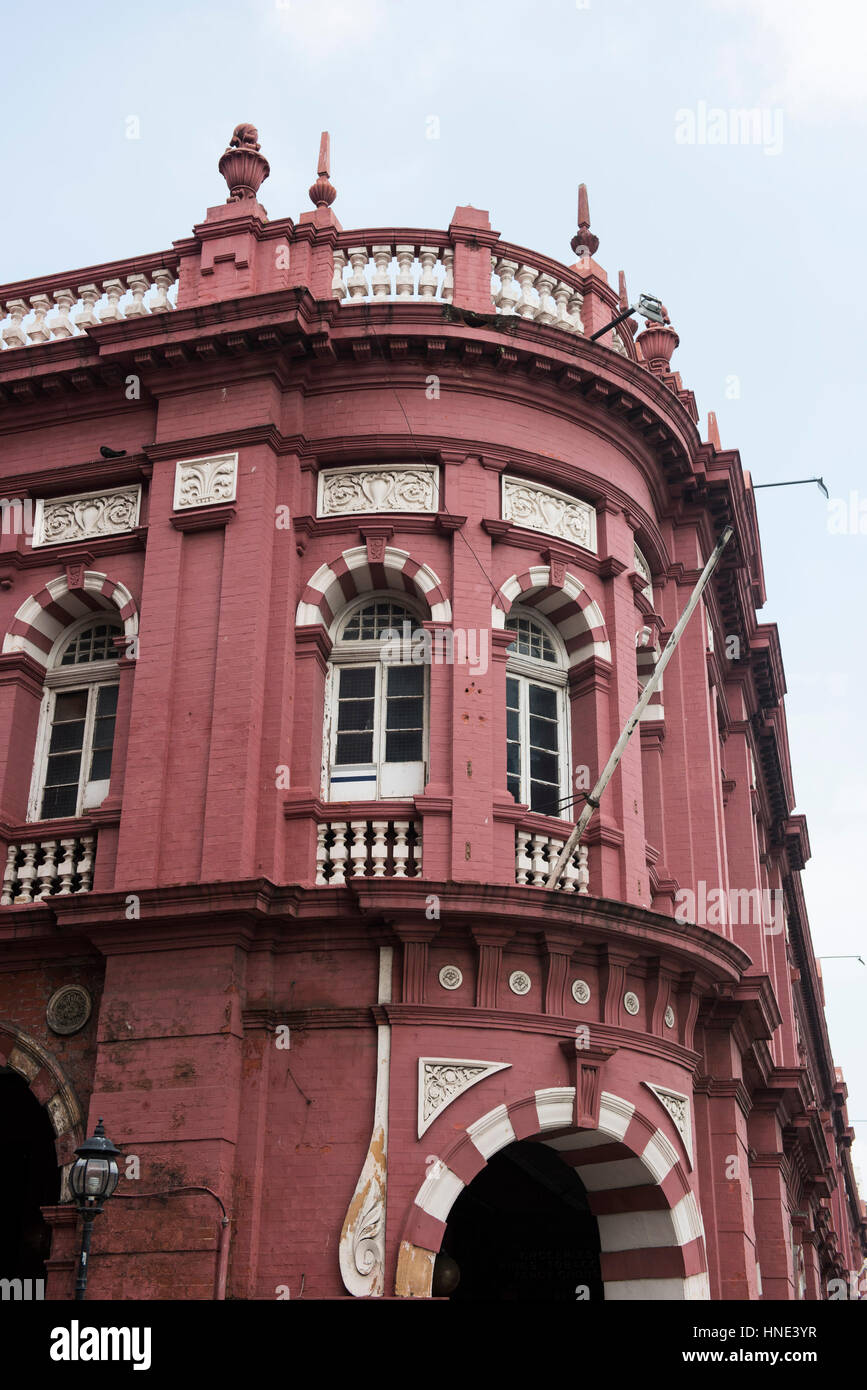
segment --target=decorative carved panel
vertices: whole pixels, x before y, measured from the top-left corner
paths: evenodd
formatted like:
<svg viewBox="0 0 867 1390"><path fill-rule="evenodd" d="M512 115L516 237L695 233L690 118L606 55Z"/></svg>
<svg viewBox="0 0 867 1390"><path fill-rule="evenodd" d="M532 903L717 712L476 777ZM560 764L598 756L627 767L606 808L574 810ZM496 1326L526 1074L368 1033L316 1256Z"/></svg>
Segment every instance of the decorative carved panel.
<svg viewBox="0 0 867 1390"><path fill-rule="evenodd" d="M364 466L353 469L327 469L319 473L318 484L317 515L321 517L371 513L436 513L439 505L439 469L434 465L407 465L387 467Z"/></svg>
<svg viewBox="0 0 867 1390"><path fill-rule="evenodd" d="M222 504L235 500L236 495L238 460L237 452L207 457L177 461L176 467L174 499L174 510Z"/></svg>
<svg viewBox="0 0 867 1390"><path fill-rule="evenodd" d="M501 1070L508 1068L511 1064L485 1061L432 1058L421 1057L419 1061L418 1094L418 1137L422 1135L443 1109L472 1086Z"/></svg>
<svg viewBox="0 0 867 1390"><path fill-rule="evenodd" d="M522 527L536 530L557 537L594 552L597 548L595 507L579 499L529 480L504 476L502 480L502 518Z"/></svg>
<svg viewBox="0 0 867 1390"><path fill-rule="evenodd" d="M33 547L77 542L130 532L138 525L140 508L141 488L137 485L104 491L37 500L36 504L32 542Z"/></svg>
<svg viewBox="0 0 867 1390"><path fill-rule="evenodd" d="M643 1083L650 1089L668 1113L682 1139L691 1165L693 1161L693 1154L690 1103L688 1096L681 1093L657 1086L648 1082Z"/></svg>

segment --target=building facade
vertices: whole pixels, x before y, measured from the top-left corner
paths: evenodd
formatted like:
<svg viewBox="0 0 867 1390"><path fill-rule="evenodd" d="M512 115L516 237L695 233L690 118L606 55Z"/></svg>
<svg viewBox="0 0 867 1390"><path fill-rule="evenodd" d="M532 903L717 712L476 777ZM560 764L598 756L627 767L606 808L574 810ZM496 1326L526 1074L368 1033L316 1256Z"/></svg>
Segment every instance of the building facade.
<svg viewBox="0 0 867 1390"><path fill-rule="evenodd" d="M0 919L0 1106L16 1139L2 1161L28 1170L27 1201L3 1219L2 1276L46 1274L48 1297L69 1298L79 1235L67 1181L74 1150L99 1119L124 1154L120 1186L96 1225L88 1298L820 1299L854 1287L867 1245L851 1160L845 1084L832 1059L800 877L810 841L793 799L778 632L756 616L766 597L753 491L736 451L723 448L712 416L703 440L694 398L670 363L679 338L670 323L610 322L631 303L599 266L583 189L572 265L505 242L482 210L458 206L445 230L392 226L346 232L335 217L326 138L307 213L270 220L258 199L268 168L253 127L239 126L220 164L230 197L168 251L1 287L2 537L0 541L0 818L5 868ZM587 831L550 891L545 879L725 525L735 534Z"/></svg>

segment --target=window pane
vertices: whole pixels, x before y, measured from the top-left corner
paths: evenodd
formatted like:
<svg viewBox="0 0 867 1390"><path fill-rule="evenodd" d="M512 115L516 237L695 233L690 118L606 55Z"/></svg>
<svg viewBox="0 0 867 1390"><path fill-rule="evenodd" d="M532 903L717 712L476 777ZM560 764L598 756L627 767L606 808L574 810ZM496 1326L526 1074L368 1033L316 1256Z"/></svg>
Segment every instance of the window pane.
<svg viewBox="0 0 867 1390"><path fill-rule="evenodd" d="M78 782L70 786L47 787L43 797L40 815L42 819L51 819L76 815L78 792Z"/></svg>
<svg viewBox="0 0 867 1390"><path fill-rule="evenodd" d="M554 754L548 753L532 747L530 753L530 772L532 780L539 780L555 784L559 784L558 757Z"/></svg>
<svg viewBox="0 0 867 1390"><path fill-rule="evenodd" d="M389 699L396 696L422 696L424 691L424 665L402 665L388 667L388 683L387 690Z"/></svg>
<svg viewBox="0 0 867 1390"><path fill-rule="evenodd" d="M97 694L97 716L108 716L116 713L119 687L115 685L99 687Z"/></svg>
<svg viewBox="0 0 867 1390"><path fill-rule="evenodd" d="M50 754L75 750L80 750L82 746L85 724L83 720L75 720L65 723L55 723L52 728L49 749Z"/></svg>
<svg viewBox="0 0 867 1390"><path fill-rule="evenodd" d="M411 632L419 625L413 614L402 604L389 600L380 600L364 606L351 615L345 624L341 636L344 641L366 641L379 639L386 631L395 630L402 636L404 631L403 623L408 623Z"/></svg>
<svg viewBox="0 0 867 1390"><path fill-rule="evenodd" d="M87 628L72 638L63 651L59 664L65 666L106 660L117 659L121 652L114 646L114 639L121 635L121 625L114 622L102 622Z"/></svg>
<svg viewBox="0 0 867 1390"><path fill-rule="evenodd" d="M507 677L506 686L506 695L507 707L511 709L519 709L519 683L517 679L512 677Z"/></svg>
<svg viewBox="0 0 867 1390"><path fill-rule="evenodd" d="M516 742L509 742L507 745L507 774L519 777L521 769L520 748Z"/></svg>
<svg viewBox="0 0 867 1390"><path fill-rule="evenodd" d="M338 708L338 730L358 731L374 729L374 700L340 700Z"/></svg>
<svg viewBox="0 0 867 1390"><path fill-rule="evenodd" d="M81 763L81 757L80 752L64 754L49 757L47 765L46 786L75 782L77 787Z"/></svg>
<svg viewBox="0 0 867 1390"><path fill-rule="evenodd" d="M54 717L54 722L85 719L87 711L88 689L58 693L55 700Z"/></svg>
<svg viewBox="0 0 867 1390"><path fill-rule="evenodd" d="M541 783L531 782L530 808L541 814L556 816L559 812L558 800L559 800L557 788L547 786Z"/></svg>
<svg viewBox="0 0 867 1390"><path fill-rule="evenodd" d="M541 624L527 617L517 615L506 618L506 629L516 632L516 640L508 647L509 654L517 654L556 664L557 656L554 646Z"/></svg>
<svg viewBox="0 0 867 1390"><path fill-rule="evenodd" d="M507 740L518 740L520 736L519 729L519 714L517 710L507 709Z"/></svg>
<svg viewBox="0 0 867 1390"><path fill-rule="evenodd" d="M422 760L422 729L411 731L386 732L386 743L385 762L413 762Z"/></svg>
<svg viewBox="0 0 867 1390"><path fill-rule="evenodd" d="M115 719L111 717L98 719L95 721L93 743L93 748L106 749L112 749L115 727Z"/></svg>
<svg viewBox="0 0 867 1390"><path fill-rule="evenodd" d="M520 777L511 776L507 778L507 787L516 802L521 802L520 787Z"/></svg>
<svg viewBox="0 0 867 1390"><path fill-rule="evenodd" d="M107 747L95 750L92 757L89 777L89 781L96 781L107 780L110 776L112 756L112 749L110 745Z"/></svg>
<svg viewBox="0 0 867 1390"><path fill-rule="evenodd" d="M387 705L387 729L419 729L423 727L423 700L414 699L389 699Z"/></svg>
<svg viewBox="0 0 867 1390"><path fill-rule="evenodd" d="M338 733L335 761L336 765L368 764L372 761L373 747L373 737L372 733Z"/></svg>
<svg viewBox="0 0 867 1390"><path fill-rule="evenodd" d="M341 699L373 697L375 690L375 667L345 667L340 670L339 693Z"/></svg>
<svg viewBox="0 0 867 1390"><path fill-rule="evenodd" d="M530 722L530 739L531 745L554 751L558 751L558 726L556 722L531 715Z"/></svg>
<svg viewBox="0 0 867 1390"><path fill-rule="evenodd" d="M541 686L534 684L529 685L529 703L530 713L553 719L557 719L557 692L550 687Z"/></svg>

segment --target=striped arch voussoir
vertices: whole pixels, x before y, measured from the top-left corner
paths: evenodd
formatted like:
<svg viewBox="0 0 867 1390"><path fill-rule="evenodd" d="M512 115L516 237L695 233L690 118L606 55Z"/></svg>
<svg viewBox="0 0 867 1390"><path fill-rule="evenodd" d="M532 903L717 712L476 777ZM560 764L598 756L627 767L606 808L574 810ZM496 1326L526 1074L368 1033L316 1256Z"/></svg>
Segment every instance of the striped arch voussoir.
<svg viewBox="0 0 867 1390"><path fill-rule="evenodd" d="M342 553L337 559L321 566L309 580L296 610L297 626L321 625L329 630L346 604L366 593L389 589L416 597L425 604L432 620L447 623L451 621L451 607L438 577L431 568L412 559L408 552L385 546L382 561L371 562L366 547L356 547Z"/></svg>
<svg viewBox="0 0 867 1390"><path fill-rule="evenodd" d="M558 629L565 643L569 667L576 666L593 654L610 662L611 650L602 613L597 603L590 598L581 582L567 571L554 583L550 566L533 566L522 574L511 576L500 588L492 607L492 626L502 629L507 626L507 615L515 602L525 607L533 607Z"/></svg>
<svg viewBox="0 0 867 1390"><path fill-rule="evenodd" d="M63 575L49 581L46 587L27 598L20 606L3 640L2 653L24 652L43 667L47 666L49 656L58 638L70 625L89 615L107 611L122 618L126 639L131 640L138 634L138 614L132 595L124 585L99 572L84 571L81 588L70 589L67 576Z"/></svg>
<svg viewBox="0 0 867 1390"><path fill-rule="evenodd" d="M444 1151L444 1157L428 1157L426 1177L416 1195L399 1250L396 1291L399 1296L429 1297L435 1254L441 1247L448 1216L455 1199L494 1154L517 1140L535 1138L555 1149L582 1181L599 1228L605 1300L699 1300L710 1298L703 1226L700 1211L679 1153L667 1135L629 1102L609 1092L602 1092L597 1130L574 1129L575 1089L568 1086L541 1089L515 1103L496 1107L469 1126Z"/></svg>

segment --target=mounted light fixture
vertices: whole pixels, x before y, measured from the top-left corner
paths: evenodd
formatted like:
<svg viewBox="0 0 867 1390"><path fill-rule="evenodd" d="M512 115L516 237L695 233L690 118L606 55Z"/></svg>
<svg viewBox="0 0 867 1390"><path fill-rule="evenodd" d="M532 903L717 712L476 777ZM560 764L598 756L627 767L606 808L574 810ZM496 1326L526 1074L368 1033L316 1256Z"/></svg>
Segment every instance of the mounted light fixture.
<svg viewBox="0 0 867 1390"><path fill-rule="evenodd" d="M656 297L645 293L641 293L636 304L628 306L624 309L609 323L592 334L588 340L594 341L603 336L631 316L638 314L650 322L663 325L668 321L662 301Z"/></svg>
<svg viewBox="0 0 867 1390"><path fill-rule="evenodd" d="M77 1157L70 1173L70 1184L84 1227L75 1288L75 1300L80 1301L85 1298L93 1219L103 1211L103 1204L115 1191L119 1178L117 1159L121 1152L105 1134L101 1117L92 1137L75 1150Z"/></svg>

